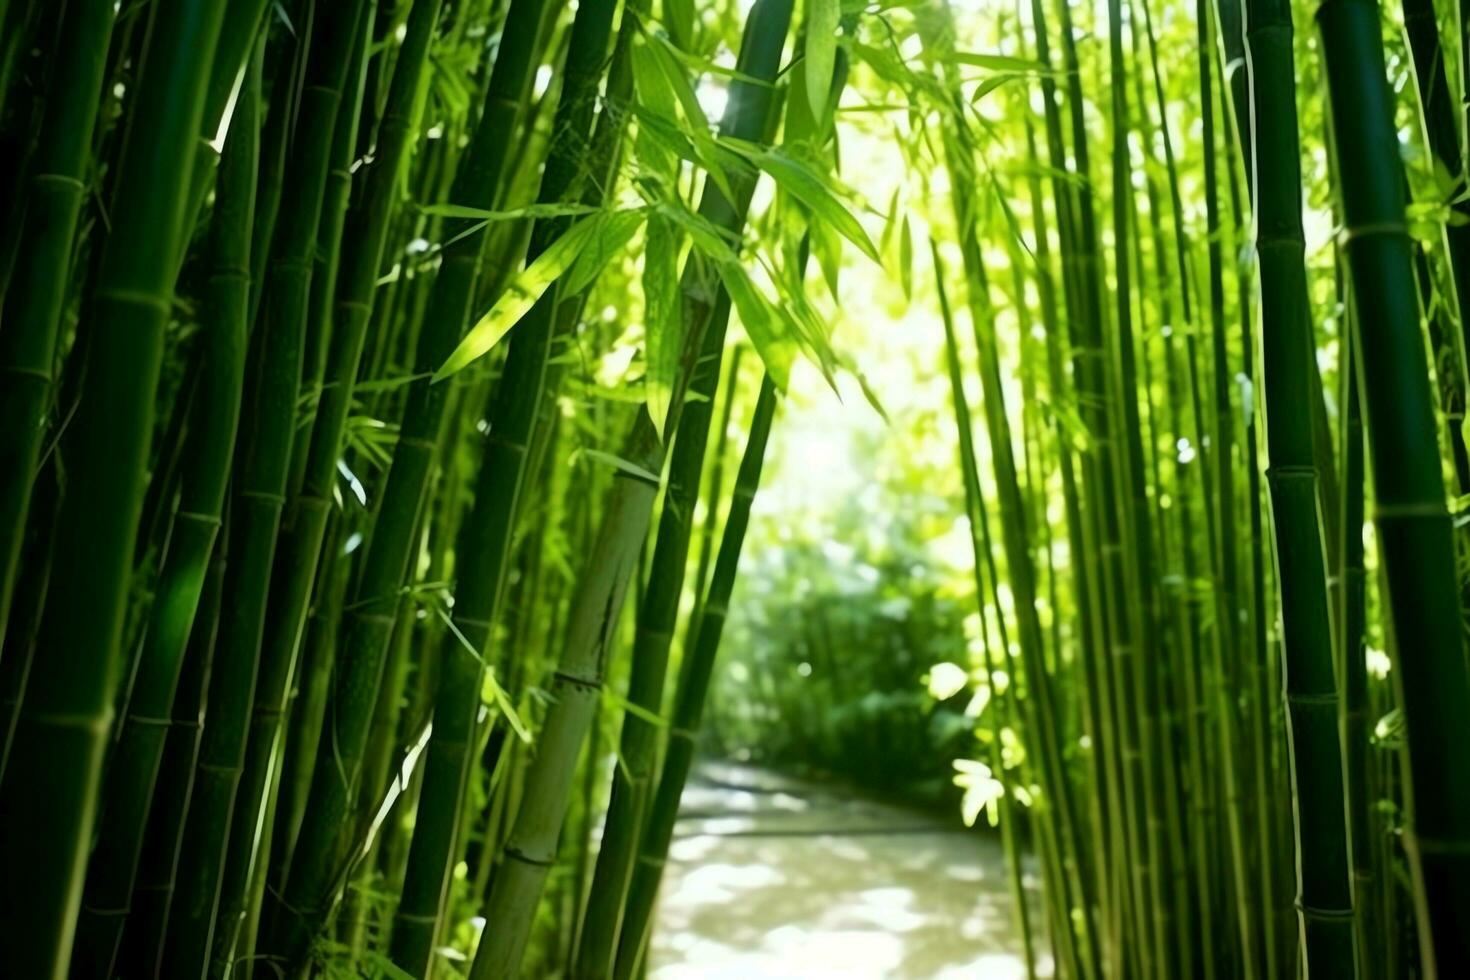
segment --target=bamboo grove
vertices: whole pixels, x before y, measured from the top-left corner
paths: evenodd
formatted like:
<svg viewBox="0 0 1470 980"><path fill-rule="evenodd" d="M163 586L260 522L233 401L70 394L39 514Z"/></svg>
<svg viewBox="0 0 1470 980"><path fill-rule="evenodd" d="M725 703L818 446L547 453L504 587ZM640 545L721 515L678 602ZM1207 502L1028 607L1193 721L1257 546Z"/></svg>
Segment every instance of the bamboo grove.
<svg viewBox="0 0 1470 980"><path fill-rule="evenodd" d="M955 761L966 816L999 822L1030 977L1457 977L1470 968L1470 690L1466 655L1470 233L1463 10L1422 0L1169 0L916 2L621 0L0 0L0 976L22 978L293 976L641 977L676 817L711 698L766 457L795 384L814 382L884 407L855 356L866 313L842 302L858 277L898 282L944 393L950 524L965 532L974 636L939 699L966 698L974 758ZM794 731L813 706L776 684L750 687ZM902 165L889 200L864 187L874 146ZM850 688L882 684L859 651L828 651ZM1045 902L1028 911L1022 862L1034 853Z"/></svg>

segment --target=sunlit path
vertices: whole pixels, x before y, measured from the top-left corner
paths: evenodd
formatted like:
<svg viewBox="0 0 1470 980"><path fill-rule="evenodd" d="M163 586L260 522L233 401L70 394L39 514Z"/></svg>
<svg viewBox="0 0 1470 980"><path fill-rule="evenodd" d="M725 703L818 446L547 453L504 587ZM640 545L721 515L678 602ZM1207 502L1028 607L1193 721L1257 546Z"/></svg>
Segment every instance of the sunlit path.
<svg viewBox="0 0 1470 980"><path fill-rule="evenodd" d="M1000 840L984 832L959 829L919 812L855 797L839 788L794 780L744 766L706 765L686 791L653 939L650 977L654 980L718 980L722 978L973 978L977 980L1009 980L1025 976L1020 941L1013 927ZM1029 868L1025 885L1032 896L1038 883Z"/></svg>

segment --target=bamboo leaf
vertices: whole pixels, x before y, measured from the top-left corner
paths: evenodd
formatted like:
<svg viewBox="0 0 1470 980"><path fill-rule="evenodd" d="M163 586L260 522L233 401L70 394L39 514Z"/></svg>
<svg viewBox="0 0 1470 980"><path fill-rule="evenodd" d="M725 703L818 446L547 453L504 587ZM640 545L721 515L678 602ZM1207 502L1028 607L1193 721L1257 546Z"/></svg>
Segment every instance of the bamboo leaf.
<svg viewBox="0 0 1470 980"><path fill-rule="evenodd" d="M694 33L697 20L693 0L664 0L662 8L664 20L669 32L672 43L679 49L686 52L692 50Z"/></svg>
<svg viewBox="0 0 1470 980"><path fill-rule="evenodd" d="M670 726L668 720L644 707L634 703L615 691L610 687L603 687L603 697L608 703L636 717L647 724L658 728L666 729Z"/></svg>
<svg viewBox="0 0 1470 980"><path fill-rule="evenodd" d="M809 243L819 265L825 282L834 300L838 298L839 280L841 261L841 237L825 223L819 223L810 227Z"/></svg>
<svg viewBox="0 0 1470 980"><path fill-rule="evenodd" d="M527 218L534 219L569 216L581 216L593 213L599 209L590 206L572 203L534 204L519 208L501 211L481 209L447 202L423 205L418 210L427 215L464 218L474 218L492 222Z"/></svg>
<svg viewBox="0 0 1470 980"><path fill-rule="evenodd" d="M715 225L702 215L690 210L677 200L659 203L656 210L660 216L676 224L690 237L691 244L716 263L738 262L738 240L732 241L728 232Z"/></svg>
<svg viewBox="0 0 1470 980"><path fill-rule="evenodd" d="M901 227L899 250L899 267L901 284L904 295L907 300L912 300L913 273L913 245L911 227L907 216L904 216Z"/></svg>
<svg viewBox="0 0 1470 980"><path fill-rule="evenodd" d="M520 320L573 263L581 252L602 228L607 220L602 214L581 220L569 229L508 284L501 296L470 330L442 366L435 372L433 380L438 382L458 372L492 349Z"/></svg>
<svg viewBox="0 0 1470 980"><path fill-rule="evenodd" d="M660 476L622 457L603 451L591 449L582 449L579 454L595 461L608 465L624 473L655 484L660 482Z"/></svg>
<svg viewBox="0 0 1470 980"><path fill-rule="evenodd" d="M886 425L892 425L892 421L877 394L865 374L854 366L850 364L846 367L858 382L865 399Z"/></svg>
<svg viewBox="0 0 1470 980"><path fill-rule="evenodd" d="M661 439L665 438L665 427L684 343L682 309L678 278L680 237L674 222L656 213L649 221L644 258L643 288L645 300L646 360L645 393L648 411Z"/></svg>
<svg viewBox="0 0 1470 980"><path fill-rule="evenodd" d="M858 221L821 178L810 169L792 157L778 150L754 151L751 159L775 180L780 188L794 197L812 211L818 218L829 223L873 261L880 262L879 253Z"/></svg>
<svg viewBox="0 0 1470 980"><path fill-rule="evenodd" d="M434 609L463 648L473 657L480 662L484 670L483 680L484 686L490 689L493 701L521 740L529 745L532 737L529 730L518 714L508 695L494 677L494 667L485 663L481 654L462 633L442 604L436 603Z"/></svg>
<svg viewBox="0 0 1470 980"><path fill-rule="evenodd" d="M689 125L689 137L699 163L728 200L734 200L735 196L729 184L719 149L712 135L713 130L676 50L666 37L656 36L645 46L658 70L667 89L678 103Z"/></svg>
<svg viewBox="0 0 1470 980"><path fill-rule="evenodd" d="M603 221L593 238L577 257L566 276L563 287L567 295L575 295L591 285L606 266L614 257L623 251L644 219L646 212L641 209L629 209L611 214Z"/></svg>
<svg viewBox="0 0 1470 980"><path fill-rule="evenodd" d="M991 76L981 81L976 87L971 96L971 103L977 103L985 96L1008 83L1022 76L1014 73L1004 73Z"/></svg>
<svg viewBox="0 0 1470 980"><path fill-rule="evenodd" d="M665 37L653 36L649 44L644 46L652 57L668 88L679 104L688 120L697 133L710 134L711 127L695 92L689 81L688 75L678 57L677 51Z"/></svg>
<svg viewBox="0 0 1470 980"><path fill-rule="evenodd" d="M780 327L780 318L769 302L755 286L743 268L739 264L727 263L719 266L720 275L744 326L772 379L779 389L785 390L789 382L791 368L794 362L794 351L791 339Z"/></svg>
<svg viewBox="0 0 1470 980"><path fill-rule="evenodd" d="M1046 65L1037 61L1011 56L989 53L954 51L947 55L946 60L954 63L999 71L1044 74L1051 74Z"/></svg>
<svg viewBox="0 0 1470 980"><path fill-rule="evenodd" d="M836 55L837 34L841 12L839 0L809 0L805 52L805 78L808 101L813 119L819 124L826 113Z"/></svg>
<svg viewBox="0 0 1470 980"><path fill-rule="evenodd" d="M639 160L649 170L668 183L673 183L677 176L679 158L697 159L697 153L674 125L676 114L672 93L662 82L662 73L649 44L639 43L631 47L631 60L639 105L635 107L635 115L641 120L634 146ZM644 116L654 116L662 126L654 124ZM640 105L644 112L638 112Z"/></svg>

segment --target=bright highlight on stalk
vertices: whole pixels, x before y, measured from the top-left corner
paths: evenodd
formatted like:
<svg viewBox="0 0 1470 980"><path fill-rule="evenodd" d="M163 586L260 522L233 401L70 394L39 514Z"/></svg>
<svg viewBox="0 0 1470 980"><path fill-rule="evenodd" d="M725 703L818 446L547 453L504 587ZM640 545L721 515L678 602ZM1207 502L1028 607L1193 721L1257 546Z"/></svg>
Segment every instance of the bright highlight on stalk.
<svg viewBox="0 0 1470 980"><path fill-rule="evenodd" d="M577 0L0 0L0 978L302 977L657 978L809 974L1250 980L1461 977L1470 969L1470 516L1470 190L1464 13L1421 0L1097 0Z"/></svg>

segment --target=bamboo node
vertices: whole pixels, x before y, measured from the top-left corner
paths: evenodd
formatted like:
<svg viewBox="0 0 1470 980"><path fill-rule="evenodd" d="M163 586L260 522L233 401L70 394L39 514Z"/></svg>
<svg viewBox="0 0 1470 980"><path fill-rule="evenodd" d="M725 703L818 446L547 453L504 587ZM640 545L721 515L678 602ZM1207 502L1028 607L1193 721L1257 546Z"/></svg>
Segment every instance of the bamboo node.
<svg viewBox="0 0 1470 980"><path fill-rule="evenodd" d="M578 677L562 670L558 670L552 675L554 680L562 682L587 692L594 693L599 693L602 687L601 681Z"/></svg>
<svg viewBox="0 0 1470 980"><path fill-rule="evenodd" d="M86 912L92 915L105 918L115 918L127 916L131 910L127 905L121 906L101 907L88 904L84 904L84 908Z"/></svg>
<svg viewBox="0 0 1470 980"><path fill-rule="evenodd" d="M550 868L555 862L554 858L542 858L534 857L515 847L508 845L504 848L504 856L532 866Z"/></svg>
<svg viewBox="0 0 1470 980"><path fill-rule="evenodd" d="M1317 470L1312 464L1284 464L1268 466L1266 470L1267 479L1273 481L1277 479L1286 480L1310 480L1315 481L1317 477Z"/></svg>
<svg viewBox="0 0 1470 980"><path fill-rule="evenodd" d="M1313 706L1329 706L1336 707L1338 700L1335 690L1324 693L1287 693L1286 698L1289 705Z"/></svg>
<svg viewBox="0 0 1470 980"><path fill-rule="evenodd" d="M1295 904L1298 911L1304 919L1315 921L1352 921L1354 913L1351 907L1333 909L1308 906L1298 900Z"/></svg>
<svg viewBox="0 0 1470 980"><path fill-rule="evenodd" d="M103 715L67 713L31 712L22 710L24 721L29 724L39 724L51 727L75 729L94 733L100 735L106 733L110 727L110 711Z"/></svg>
<svg viewBox="0 0 1470 980"><path fill-rule="evenodd" d="M271 505L284 505L285 499L283 494L260 490L240 490L240 496L245 499L262 502Z"/></svg>
<svg viewBox="0 0 1470 980"><path fill-rule="evenodd" d="M1408 228L1404 222L1387 221L1369 223L1353 227L1344 228L1339 234L1339 241L1346 246L1359 239L1375 237L1399 237L1408 235Z"/></svg>
<svg viewBox="0 0 1470 980"><path fill-rule="evenodd" d="M103 289L96 290L95 296L97 300L104 300L120 304L150 307L157 311L167 314L171 308L171 296L159 296L137 290L119 289Z"/></svg>

